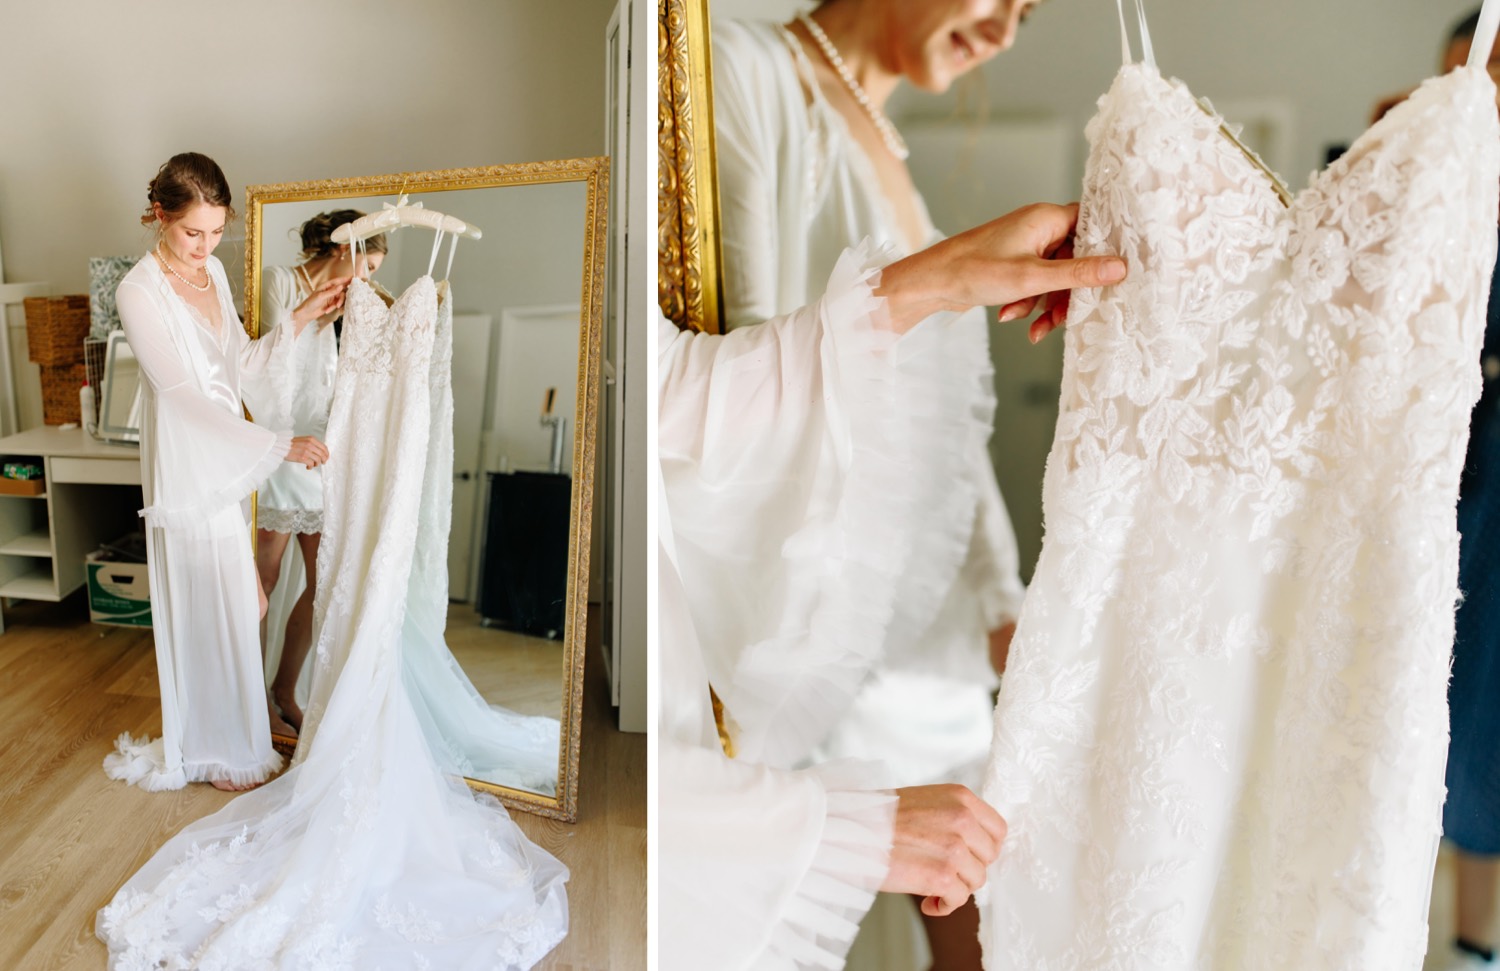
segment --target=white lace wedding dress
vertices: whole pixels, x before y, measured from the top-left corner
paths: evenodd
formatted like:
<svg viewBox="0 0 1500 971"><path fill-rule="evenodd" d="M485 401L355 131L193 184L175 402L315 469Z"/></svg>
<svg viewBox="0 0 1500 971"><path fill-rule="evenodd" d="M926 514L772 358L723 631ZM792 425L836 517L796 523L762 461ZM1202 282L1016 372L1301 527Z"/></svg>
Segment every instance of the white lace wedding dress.
<svg viewBox="0 0 1500 971"><path fill-rule="evenodd" d="M1500 1L1487 0L1472 65L1426 84L1288 204L1180 82L1165 80L1152 62L1126 63L1088 130L1092 146L1077 237L1079 255L1119 252L1131 262L1130 281L1112 290L1075 292L1067 331L1061 413L1044 483L1047 536L1001 690L986 795L1011 826L983 902L986 968L1064 971L1211 969L1215 971L1416 971L1425 949L1427 900L1439 836L1447 736L1446 688L1457 588L1455 506L1494 257L1500 149L1494 87L1484 69Z"/></svg>
<svg viewBox="0 0 1500 971"><path fill-rule="evenodd" d="M428 471L434 330L451 312L430 275L420 278L388 308L372 288L357 280L349 289L344 347L329 425L325 518L315 612L316 658L313 693L293 767L286 774L178 833L130 880L98 916L97 933L110 949L110 968L397 971L395 969L529 969L567 933L566 868L526 839L496 801L478 796L444 770L428 743L402 676L403 631Z"/></svg>
<svg viewBox="0 0 1500 971"><path fill-rule="evenodd" d="M560 763L560 721L556 717L523 715L490 703L480 694L448 648L445 637L449 599L448 548L452 525L454 448L453 441L452 320L451 297L442 301L437 322L429 383L432 430L424 463L428 476L422 492L416 548L403 629L403 680L427 738L445 771L547 795L556 793Z"/></svg>

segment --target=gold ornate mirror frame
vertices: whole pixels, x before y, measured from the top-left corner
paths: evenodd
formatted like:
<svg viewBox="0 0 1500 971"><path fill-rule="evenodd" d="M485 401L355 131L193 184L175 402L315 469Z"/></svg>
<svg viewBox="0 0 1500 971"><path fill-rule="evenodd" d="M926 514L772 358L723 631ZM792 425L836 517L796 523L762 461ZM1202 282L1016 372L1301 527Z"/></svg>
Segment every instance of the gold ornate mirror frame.
<svg viewBox="0 0 1500 971"><path fill-rule="evenodd" d="M665 315L680 327L711 333L721 333L722 305L718 220L719 204L714 150L708 0L658 0L658 194L658 301Z"/></svg>
<svg viewBox="0 0 1500 971"><path fill-rule="evenodd" d="M556 796L548 796L474 779L465 779L472 788L493 794L508 807L568 822L576 821L584 663L586 651L590 545L598 445L600 361L605 274L609 158L597 157L251 186L246 189L246 269L245 296L246 328L252 337L258 335L263 209L268 204L380 196L416 195L441 191L570 182L585 182L584 257L581 271L578 376L565 616L560 759ZM279 749L296 745L292 737L272 736Z"/></svg>

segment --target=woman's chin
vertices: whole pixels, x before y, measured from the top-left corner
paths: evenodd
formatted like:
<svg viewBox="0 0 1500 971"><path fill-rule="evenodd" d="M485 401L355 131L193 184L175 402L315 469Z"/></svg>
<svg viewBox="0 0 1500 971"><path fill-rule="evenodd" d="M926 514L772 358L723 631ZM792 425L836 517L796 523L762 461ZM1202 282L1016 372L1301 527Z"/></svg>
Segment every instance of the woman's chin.
<svg viewBox="0 0 1500 971"><path fill-rule="evenodd" d="M918 76L907 75L905 79L911 86L925 93L939 95L948 92L961 73L944 67L929 70Z"/></svg>

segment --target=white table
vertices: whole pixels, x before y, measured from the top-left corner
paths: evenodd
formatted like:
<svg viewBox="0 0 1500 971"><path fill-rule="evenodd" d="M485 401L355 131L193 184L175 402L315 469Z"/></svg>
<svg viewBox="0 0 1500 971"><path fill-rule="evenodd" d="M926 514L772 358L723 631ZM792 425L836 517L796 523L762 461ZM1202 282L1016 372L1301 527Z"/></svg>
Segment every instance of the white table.
<svg viewBox="0 0 1500 971"><path fill-rule="evenodd" d="M37 496L0 495L0 598L60 601L85 584L85 556L101 545L139 528L138 511L142 505L139 449L132 445L112 445L96 441L80 428L67 429L45 426L0 439L0 463L27 462L45 467L45 492ZM0 633L4 629L0 613Z"/></svg>

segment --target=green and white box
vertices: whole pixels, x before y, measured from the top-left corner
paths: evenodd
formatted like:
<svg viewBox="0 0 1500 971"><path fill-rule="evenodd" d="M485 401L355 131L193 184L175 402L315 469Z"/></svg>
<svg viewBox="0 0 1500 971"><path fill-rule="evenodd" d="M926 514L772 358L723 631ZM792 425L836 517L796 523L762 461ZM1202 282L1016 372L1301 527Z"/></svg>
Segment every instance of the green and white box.
<svg viewBox="0 0 1500 971"><path fill-rule="evenodd" d="M96 551L86 556L86 565L90 618L92 622L105 625L135 627L151 627L151 617L147 564L107 561Z"/></svg>

